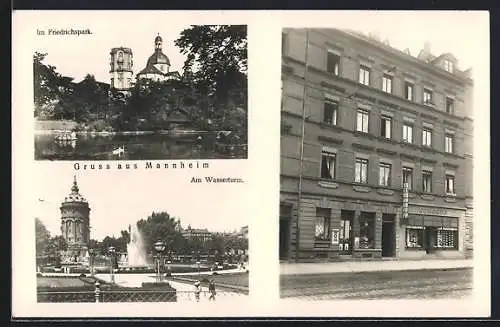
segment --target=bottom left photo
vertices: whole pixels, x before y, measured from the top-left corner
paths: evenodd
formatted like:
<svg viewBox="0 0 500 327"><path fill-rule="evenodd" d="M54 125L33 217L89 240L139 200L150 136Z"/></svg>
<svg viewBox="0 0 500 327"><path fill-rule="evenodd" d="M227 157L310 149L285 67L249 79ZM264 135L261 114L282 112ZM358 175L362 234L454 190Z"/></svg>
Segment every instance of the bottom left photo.
<svg viewBox="0 0 500 327"><path fill-rule="evenodd" d="M186 186L160 179L157 174L142 174L127 182L105 174L79 174L72 172L66 175L60 174L39 192L34 220L36 235L36 277L38 302L226 302L249 295L248 225L243 218L233 214L235 209L226 204L218 206L216 197L224 196L224 191L231 192L230 188L216 192L208 192L202 185Z"/></svg>

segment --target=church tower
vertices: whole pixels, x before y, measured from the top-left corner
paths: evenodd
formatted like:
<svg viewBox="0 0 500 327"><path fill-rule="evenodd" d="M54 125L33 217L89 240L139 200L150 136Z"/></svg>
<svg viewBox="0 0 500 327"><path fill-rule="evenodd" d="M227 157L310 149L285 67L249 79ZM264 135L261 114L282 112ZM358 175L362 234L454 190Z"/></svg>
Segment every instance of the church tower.
<svg viewBox="0 0 500 327"><path fill-rule="evenodd" d="M133 78L133 56L131 48L117 47L119 48L112 48L110 54L110 84L111 88L123 91L129 90L133 85L132 76Z"/></svg>
<svg viewBox="0 0 500 327"><path fill-rule="evenodd" d="M73 185L71 189L71 193L66 197L60 207L61 215L61 233L68 246L68 256L81 258L80 260L86 256L90 239L90 230L89 217L90 209L87 201L79 192L79 188L76 180L76 176L74 176Z"/></svg>

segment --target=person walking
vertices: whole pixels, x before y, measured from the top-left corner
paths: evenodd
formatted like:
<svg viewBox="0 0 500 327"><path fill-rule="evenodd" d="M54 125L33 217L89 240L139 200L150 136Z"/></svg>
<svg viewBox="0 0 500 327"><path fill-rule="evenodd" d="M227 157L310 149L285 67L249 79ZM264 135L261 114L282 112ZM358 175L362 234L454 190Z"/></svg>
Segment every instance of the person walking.
<svg viewBox="0 0 500 327"><path fill-rule="evenodd" d="M216 290L215 287L215 281L212 279L209 284L209 289L210 295L209 300L215 301Z"/></svg>
<svg viewBox="0 0 500 327"><path fill-rule="evenodd" d="M196 302L199 302L200 301L200 297L201 289L200 281L196 280L198 281L195 281L195 292L194 290Z"/></svg>

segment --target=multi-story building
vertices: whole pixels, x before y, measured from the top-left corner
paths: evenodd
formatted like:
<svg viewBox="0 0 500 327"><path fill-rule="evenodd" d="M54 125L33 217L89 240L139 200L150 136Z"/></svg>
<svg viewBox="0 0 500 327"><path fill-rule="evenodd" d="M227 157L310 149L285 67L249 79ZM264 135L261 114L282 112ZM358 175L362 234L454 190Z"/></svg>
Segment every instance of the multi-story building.
<svg viewBox="0 0 500 327"><path fill-rule="evenodd" d="M432 55L428 43L416 58L407 51L400 51L379 40L353 31L332 29L284 29L283 34L282 75L280 208L280 259L326 259L382 257L415 258L458 257L472 255L472 86L471 71L458 70L457 60L452 54Z"/></svg>
<svg viewBox="0 0 500 327"><path fill-rule="evenodd" d="M206 229L197 229L191 228L190 224L187 228L182 230L182 236L187 239L196 239L200 241L205 242L210 241L212 238L212 233Z"/></svg>

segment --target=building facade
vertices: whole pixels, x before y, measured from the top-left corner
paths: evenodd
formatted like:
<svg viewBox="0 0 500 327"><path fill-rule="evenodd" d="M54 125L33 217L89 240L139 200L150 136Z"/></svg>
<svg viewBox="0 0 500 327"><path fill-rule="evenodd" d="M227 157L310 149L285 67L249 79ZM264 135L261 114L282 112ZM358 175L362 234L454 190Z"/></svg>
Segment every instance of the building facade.
<svg viewBox="0 0 500 327"><path fill-rule="evenodd" d="M402 51L393 48L386 42L351 31L331 29L284 29L283 33L282 76L280 206L280 258L284 260L398 257L408 258L464 257L472 255L472 87L470 71L459 71L456 58L450 54L432 56L428 43L416 58L408 50Z"/></svg>
<svg viewBox="0 0 500 327"><path fill-rule="evenodd" d="M90 208L87 200L79 193L79 189L75 175L70 194L65 198L60 207L61 215L61 233L67 244L67 250L64 256L74 262L81 262L87 257L89 241L90 241L90 222L89 218L90 214Z"/></svg>
<svg viewBox="0 0 500 327"><path fill-rule="evenodd" d="M191 240L192 239L196 239L202 242L207 242L212 240L212 233L206 229L194 229L190 227L192 226L188 226L187 228L182 230L182 236L187 239Z"/></svg>
<svg viewBox="0 0 500 327"><path fill-rule="evenodd" d="M122 91L126 91L133 87L133 54L131 48L118 47L116 48L112 48L110 54L110 84L111 88Z"/></svg>

